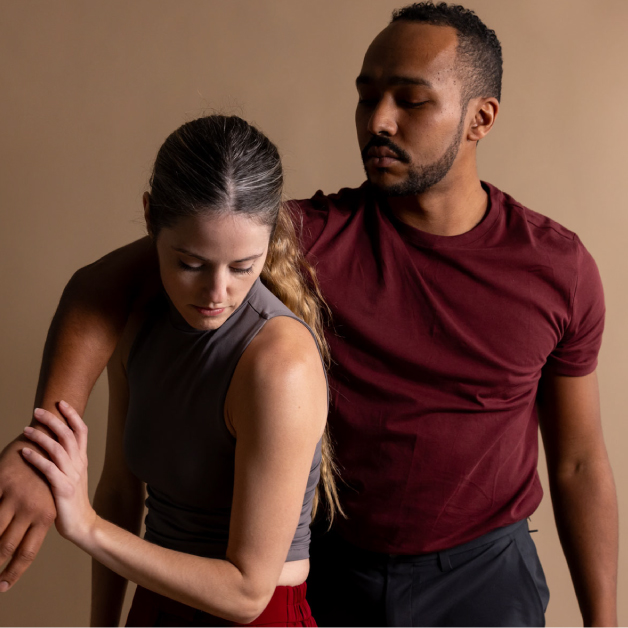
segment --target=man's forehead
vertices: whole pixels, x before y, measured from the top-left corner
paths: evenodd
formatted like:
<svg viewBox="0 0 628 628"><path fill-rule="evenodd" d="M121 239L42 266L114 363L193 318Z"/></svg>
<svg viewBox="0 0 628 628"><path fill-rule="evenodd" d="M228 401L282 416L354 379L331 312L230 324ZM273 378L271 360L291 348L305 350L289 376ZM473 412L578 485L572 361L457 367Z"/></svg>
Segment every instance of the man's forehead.
<svg viewBox="0 0 628 628"><path fill-rule="evenodd" d="M446 26L435 26L427 24L401 21L391 24L378 35L369 47L365 56L360 78L371 78L375 80L383 75L406 76L418 76L437 82L440 73L448 75L454 70L457 42L457 33L454 28Z"/></svg>

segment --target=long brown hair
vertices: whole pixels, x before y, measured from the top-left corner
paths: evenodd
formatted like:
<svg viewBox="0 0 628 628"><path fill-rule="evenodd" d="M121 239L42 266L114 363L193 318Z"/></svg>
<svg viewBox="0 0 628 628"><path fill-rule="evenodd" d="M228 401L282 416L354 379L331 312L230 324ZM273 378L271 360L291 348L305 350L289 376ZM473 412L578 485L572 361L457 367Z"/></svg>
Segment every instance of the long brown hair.
<svg viewBox="0 0 628 628"><path fill-rule="evenodd" d="M321 294L315 270L302 254L295 231L293 219L286 204L282 204L279 211L277 221L270 241L268 255L261 277L265 285L294 313L307 323L316 337L326 369L330 366L331 361L328 344L324 334L325 319L330 317L331 313ZM319 485L323 488L330 528L336 511L345 516L339 501L335 480L339 470L334 462L333 447L327 423L322 440L321 483L317 486L313 504L312 519L316 515L320 502Z"/></svg>
<svg viewBox="0 0 628 628"><path fill-rule="evenodd" d="M184 216L204 216L210 213L233 213L247 216L271 228L268 255L260 278L268 289L311 328L317 341L326 367L330 364L329 348L324 334L324 315L330 313L321 295L314 270L301 253L289 209L283 201L283 169L277 148L263 133L237 116L210 115L188 122L168 136L158 152L150 182L150 231L155 237L162 228L171 226ZM313 517L320 501L319 486L323 487L330 525L336 511L344 515L340 506L334 478L337 473L329 433L326 426L322 444L321 481L316 490L313 507Z"/></svg>

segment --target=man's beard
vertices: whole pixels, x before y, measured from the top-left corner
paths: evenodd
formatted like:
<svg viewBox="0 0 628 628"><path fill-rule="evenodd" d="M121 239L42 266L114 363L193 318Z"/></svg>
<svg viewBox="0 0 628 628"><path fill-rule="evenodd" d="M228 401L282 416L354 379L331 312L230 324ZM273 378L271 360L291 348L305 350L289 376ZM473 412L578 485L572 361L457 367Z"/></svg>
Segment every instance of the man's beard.
<svg viewBox="0 0 628 628"><path fill-rule="evenodd" d="M458 153L464 127L465 116L462 115L454 137L442 156L433 163L421 166L410 165L405 180L389 186L374 185L382 193L387 196L406 196L422 194L442 180L450 170ZM384 146L395 152L402 162L411 164L410 156L385 136L374 136L362 151L363 161L365 160L368 149L374 147ZM369 180L368 170L364 169Z"/></svg>

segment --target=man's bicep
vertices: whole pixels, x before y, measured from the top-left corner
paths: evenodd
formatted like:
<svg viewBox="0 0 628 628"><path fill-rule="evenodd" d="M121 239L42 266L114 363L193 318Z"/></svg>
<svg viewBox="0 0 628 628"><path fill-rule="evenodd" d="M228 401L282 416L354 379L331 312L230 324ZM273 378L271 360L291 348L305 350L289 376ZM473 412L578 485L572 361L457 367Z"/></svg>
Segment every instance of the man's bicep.
<svg viewBox="0 0 628 628"><path fill-rule="evenodd" d="M35 405L55 412L58 401L64 399L79 411L83 412L93 385L104 369L120 338L134 301L145 291L156 291L158 284L158 266L152 245L147 237L116 250L76 272L65 289L49 330L43 356Z"/></svg>
<svg viewBox="0 0 628 628"><path fill-rule="evenodd" d="M569 322L554 350L548 357L545 372L576 378L589 374L596 368L605 322L605 307L603 287L598 268L593 258L579 242L573 294Z"/></svg>
<svg viewBox="0 0 628 628"><path fill-rule="evenodd" d="M64 291L61 305L94 315L106 316L111 319L110 324L116 324L120 335L131 309L138 295L149 287L154 289L158 283L158 264L153 244L147 236L117 249L77 271L73 276Z"/></svg>
<svg viewBox="0 0 628 628"><path fill-rule="evenodd" d="M560 472L562 468L569 470L602 454L606 456L602 433L597 375L595 371L584 376L572 377L550 374L544 374L539 385L538 405L540 426L550 471Z"/></svg>

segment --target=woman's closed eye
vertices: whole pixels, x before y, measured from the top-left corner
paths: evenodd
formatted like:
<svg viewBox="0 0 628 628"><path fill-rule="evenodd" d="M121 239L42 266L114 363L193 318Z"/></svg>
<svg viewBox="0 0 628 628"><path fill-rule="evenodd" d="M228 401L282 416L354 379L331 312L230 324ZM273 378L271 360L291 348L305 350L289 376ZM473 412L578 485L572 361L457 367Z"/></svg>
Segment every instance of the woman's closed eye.
<svg viewBox="0 0 628 628"><path fill-rule="evenodd" d="M178 264L180 268L186 271L193 272L197 272L202 270L206 266L202 264L198 265L191 265L186 263L181 260L178 260ZM249 266L251 267L245 268L230 267L230 269L234 274L243 275L249 274L253 272L253 265Z"/></svg>
<svg viewBox="0 0 628 628"><path fill-rule="evenodd" d="M187 264L181 260L178 260L178 264L181 269L188 271L199 271L203 269L203 265L202 264L197 266L195 266Z"/></svg>
<svg viewBox="0 0 628 628"><path fill-rule="evenodd" d="M245 268L238 268L230 267L231 271L237 274L243 275L247 274L251 274L253 271L253 265L249 266L251 267Z"/></svg>

